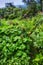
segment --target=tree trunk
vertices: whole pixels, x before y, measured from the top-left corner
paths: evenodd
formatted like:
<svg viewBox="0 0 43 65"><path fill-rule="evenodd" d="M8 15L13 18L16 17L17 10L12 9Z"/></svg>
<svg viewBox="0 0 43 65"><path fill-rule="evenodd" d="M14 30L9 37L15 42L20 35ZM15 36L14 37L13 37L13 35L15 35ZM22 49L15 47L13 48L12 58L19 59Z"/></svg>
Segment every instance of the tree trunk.
<svg viewBox="0 0 43 65"><path fill-rule="evenodd" d="M42 1L42 13L43 11L43 0Z"/></svg>
<svg viewBox="0 0 43 65"><path fill-rule="evenodd" d="M40 0L41 8L42 13L43 11L43 0Z"/></svg>

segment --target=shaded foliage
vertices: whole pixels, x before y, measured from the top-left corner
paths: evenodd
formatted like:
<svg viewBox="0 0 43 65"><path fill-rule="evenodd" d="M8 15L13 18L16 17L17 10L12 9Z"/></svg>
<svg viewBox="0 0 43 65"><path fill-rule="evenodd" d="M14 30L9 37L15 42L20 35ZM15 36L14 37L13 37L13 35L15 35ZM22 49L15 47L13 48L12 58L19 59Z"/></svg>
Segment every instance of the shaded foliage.
<svg viewBox="0 0 43 65"><path fill-rule="evenodd" d="M3 9L0 9L0 18L10 19L21 18L22 19L23 18L32 17L30 16L34 16L38 13L37 12L41 10L41 8L40 4L38 4L34 1L30 2L29 3L29 4L25 9L13 7L10 6Z"/></svg>

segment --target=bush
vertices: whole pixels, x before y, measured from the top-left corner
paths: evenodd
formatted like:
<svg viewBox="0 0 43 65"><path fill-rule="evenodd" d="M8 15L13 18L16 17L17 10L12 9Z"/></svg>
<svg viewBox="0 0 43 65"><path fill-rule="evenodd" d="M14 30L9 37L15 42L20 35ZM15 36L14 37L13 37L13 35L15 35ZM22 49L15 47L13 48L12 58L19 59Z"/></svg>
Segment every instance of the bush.
<svg viewBox="0 0 43 65"><path fill-rule="evenodd" d="M0 22L2 23L0 27L0 65L43 65L43 23L42 25L43 21L41 18L43 18L41 16L37 17L39 16L35 17L30 20L23 20L19 22L20 21L15 22L14 25L10 25L6 24L6 26L4 22ZM39 20L40 18L40 22Z"/></svg>
<svg viewBox="0 0 43 65"><path fill-rule="evenodd" d="M0 9L0 16L1 18L10 19L14 19L20 16L21 12L20 14L21 10L19 8L7 7L8 8Z"/></svg>
<svg viewBox="0 0 43 65"><path fill-rule="evenodd" d="M38 11L40 11L41 7L40 8L40 4L36 4L36 2L32 2L34 3L30 3L30 5L26 8L25 9L13 7L9 7L2 9L0 9L0 18L11 19L20 18L18 19L25 18L35 16Z"/></svg>

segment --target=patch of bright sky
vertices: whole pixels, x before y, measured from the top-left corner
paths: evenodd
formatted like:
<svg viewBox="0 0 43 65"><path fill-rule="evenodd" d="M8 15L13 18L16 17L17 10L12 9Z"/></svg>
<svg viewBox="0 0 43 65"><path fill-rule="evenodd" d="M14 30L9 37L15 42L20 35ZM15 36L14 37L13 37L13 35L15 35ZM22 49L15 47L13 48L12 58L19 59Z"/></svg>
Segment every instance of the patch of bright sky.
<svg viewBox="0 0 43 65"><path fill-rule="evenodd" d="M25 4L21 1L23 0L0 0L0 8L5 7L5 3L10 3L11 2L15 5L23 5ZM39 0L34 0L37 1L41 1Z"/></svg>
<svg viewBox="0 0 43 65"><path fill-rule="evenodd" d="M3 7L5 7L5 3L10 3L11 2L15 4L13 5L21 5L25 4L21 1L23 0L0 0L0 8Z"/></svg>

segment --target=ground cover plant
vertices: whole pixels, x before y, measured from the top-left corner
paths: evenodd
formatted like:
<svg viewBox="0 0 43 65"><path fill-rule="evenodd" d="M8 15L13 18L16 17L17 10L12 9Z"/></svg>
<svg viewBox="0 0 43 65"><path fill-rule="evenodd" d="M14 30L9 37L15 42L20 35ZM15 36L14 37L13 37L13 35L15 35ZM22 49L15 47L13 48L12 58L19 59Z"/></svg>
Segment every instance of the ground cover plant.
<svg viewBox="0 0 43 65"><path fill-rule="evenodd" d="M28 18L30 19L24 19L20 20L16 18L17 19L10 20L6 20L4 19L0 20L0 65L43 65L43 16L38 14L39 15L35 15L37 16L30 18L32 19Z"/></svg>

